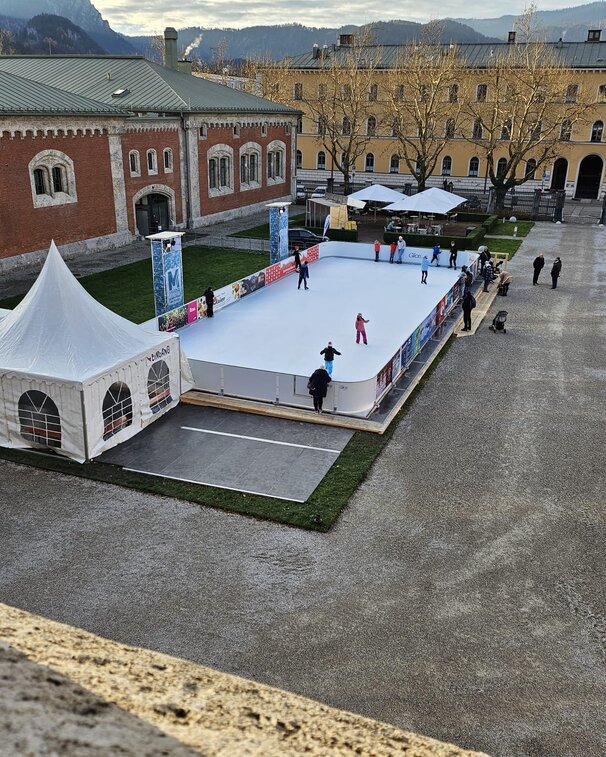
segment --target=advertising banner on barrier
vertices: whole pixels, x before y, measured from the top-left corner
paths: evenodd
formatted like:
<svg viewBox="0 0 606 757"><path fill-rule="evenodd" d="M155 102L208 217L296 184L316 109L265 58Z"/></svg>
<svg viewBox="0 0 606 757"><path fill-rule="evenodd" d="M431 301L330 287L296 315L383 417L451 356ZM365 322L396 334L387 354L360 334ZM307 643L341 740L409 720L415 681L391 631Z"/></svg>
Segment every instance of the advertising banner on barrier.
<svg viewBox="0 0 606 757"><path fill-rule="evenodd" d="M435 320L436 326L439 326L445 318L446 314L447 295L446 294L438 304L436 308L436 318Z"/></svg>
<svg viewBox="0 0 606 757"><path fill-rule="evenodd" d="M158 328L162 331L171 331L186 326L188 322L188 308L184 305L172 310L158 317Z"/></svg>
<svg viewBox="0 0 606 757"><path fill-rule="evenodd" d="M294 258L291 257L274 264L265 269L265 281L266 285L269 285L289 274L295 272L294 262Z"/></svg>
<svg viewBox="0 0 606 757"><path fill-rule="evenodd" d="M270 228L270 260L272 264L276 263L288 256L288 228L289 224L288 217L288 204L282 205L276 205L272 204L269 206L270 212L269 224Z"/></svg>
<svg viewBox="0 0 606 757"><path fill-rule="evenodd" d="M158 316L183 305L184 301L181 234L173 236L167 231L150 237L154 292L155 310Z"/></svg>
<svg viewBox="0 0 606 757"><path fill-rule="evenodd" d="M393 357L381 370L377 375L376 384L376 399L378 399L385 391L390 384L392 379L393 363Z"/></svg>
<svg viewBox="0 0 606 757"><path fill-rule="evenodd" d="M434 309L426 318L422 323L420 327L419 345L421 349L426 343L427 343L431 336L434 330L436 322L436 310Z"/></svg>

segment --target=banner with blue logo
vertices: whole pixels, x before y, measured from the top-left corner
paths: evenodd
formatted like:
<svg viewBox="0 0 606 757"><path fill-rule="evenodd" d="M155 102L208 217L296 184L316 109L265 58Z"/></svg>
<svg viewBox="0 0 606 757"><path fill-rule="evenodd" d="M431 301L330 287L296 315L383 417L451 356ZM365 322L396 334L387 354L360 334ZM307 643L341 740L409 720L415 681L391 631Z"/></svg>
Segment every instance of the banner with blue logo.
<svg viewBox="0 0 606 757"><path fill-rule="evenodd" d="M270 206L270 264L273 264L288 257L288 205L274 206Z"/></svg>
<svg viewBox="0 0 606 757"><path fill-rule="evenodd" d="M157 316L184 305L184 299L181 236L177 236L151 240L151 254L152 262L155 308Z"/></svg>

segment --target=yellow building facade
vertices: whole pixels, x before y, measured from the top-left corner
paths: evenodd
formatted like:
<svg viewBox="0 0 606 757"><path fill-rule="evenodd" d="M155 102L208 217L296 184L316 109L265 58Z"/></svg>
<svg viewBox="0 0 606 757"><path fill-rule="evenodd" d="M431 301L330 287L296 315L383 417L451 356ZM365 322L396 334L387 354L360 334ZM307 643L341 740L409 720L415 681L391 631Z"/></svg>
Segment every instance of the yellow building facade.
<svg viewBox="0 0 606 757"><path fill-rule="evenodd" d="M562 68L562 77L567 83L568 91L591 102L583 117L560 135L555 154L534 172L532 153L527 154L517 170L521 176L527 173L532 177L522 185L522 191L545 190L564 190L568 197L595 199L603 197L605 189L606 136L603 131L606 120L606 42L601 42L599 32L590 32L585 43L549 43ZM316 47L307 53L291 58L280 76L278 99L302 111L297 138L297 179L308 184L324 184L333 176L335 187L343 183L343 177L323 144L314 100L322 96L321 81L328 56L342 54L351 42L349 35L342 35L341 44L320 50ZM403 190L408 184L416 188L416 182L399 153L399 142L394 137L386 113L386 91L393 88L393 76L388 63L396 55L405 57L407 46L383 46L372 49L366 46L364 55L381 60L372 70L372 83L368 88L368 103L364 111L364 123L357 126L364 134L364 152L356 158L350 172L354 184L380 183ZM469 130L465 137L457 130L444 146L432 174L427 181L427 186L442 186L444 182L452 183L454 190L473 192L491 188L485 151L471 139L473 125L461 123ZM487 74L490 59L515 41L511 35L511 43L456 45L467 64L461 69L461 93L470 98L491 102L490 79ZM504 140L501 154L506 157L508 146ZM500 146L495 153L495 164L499 157Z"/></svg>

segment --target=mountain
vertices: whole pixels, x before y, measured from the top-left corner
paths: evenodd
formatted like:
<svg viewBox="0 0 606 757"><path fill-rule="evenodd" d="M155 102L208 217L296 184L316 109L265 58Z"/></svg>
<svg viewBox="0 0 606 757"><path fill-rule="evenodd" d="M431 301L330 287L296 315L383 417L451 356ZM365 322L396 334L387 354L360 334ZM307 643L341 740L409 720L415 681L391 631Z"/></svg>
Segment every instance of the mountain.
<svg viewBox="0 0 606 757"><path fill-rule="evenodd" d="M20 29L14 35L11 45L15 53L21 54L34 55L59 53L64 54L105 54L104 50L86 34L86 32L65 18L49 14L42 14L32 18Z"/></svg>
<svg viewBox="0 0 606 757"><path fill-rule="evenodd" d="M42 14L49 15L62 16L85 31L100 48L112 54L134 54L135 50L125 37L113 31L106 20L104 20L99 12L89 0L0 0L0 14L15 19L29 19Z"/></svg>
<svg viewBox="0 0 606 757"><path fill-rule="evenodd" d="M536 21L547 38L552 41L557 41L560 37L568 41L586 41L588 29L602 29L606 27L606 2L594 2L580 6L548 11L537 11L535 15ZM502 40L507 37L507 32L515 29L516 15L505 15L495 18L483 19L460 18L455 20L469 26L479 33L497 37Z"/></svg>
<svg viewBox="0 0 606 757"><path fill-rule="evenodd" d="M230 60L259 56L277 59L311 50L314 43L321 45L334 43L341 33L369 34L372 39L382 44L398 44L420 38L425 28L423 24L401 20L395 20L360 26L349 25L338 28L317 28L294 24L274 26L258 26L239 29L208 29L200 27L191 27L179 30L180 53L209 62L217 59ZM441 42L496 42L491 39L463 24L450 20L441 21ZM151 37L142 36L128 38L142 54L147 54L150 48Z"/></svg>

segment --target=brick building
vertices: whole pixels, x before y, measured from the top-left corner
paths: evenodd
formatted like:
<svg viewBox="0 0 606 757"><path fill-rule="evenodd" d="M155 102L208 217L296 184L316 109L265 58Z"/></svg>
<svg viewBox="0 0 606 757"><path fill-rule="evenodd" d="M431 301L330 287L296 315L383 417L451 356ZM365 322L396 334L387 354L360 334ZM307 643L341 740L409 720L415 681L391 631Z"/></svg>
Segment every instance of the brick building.
<svg viewBox="0 0 606 757"><path fill-rule="evenodd" d="M269 201L290 200L293 194L297 110L177 71L176 42L167 53L167 66L161 66L139 57L39 56L0 56L0 228L0 268L19 264L45 252L52 237L66 253L119 246L156 230L194 228L256 211Z"/></svg>

